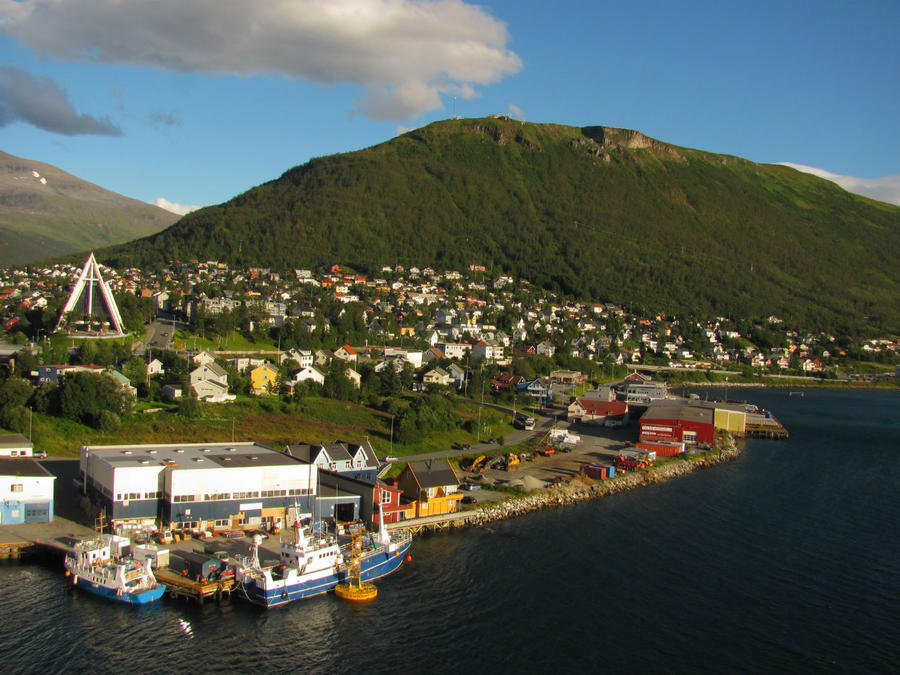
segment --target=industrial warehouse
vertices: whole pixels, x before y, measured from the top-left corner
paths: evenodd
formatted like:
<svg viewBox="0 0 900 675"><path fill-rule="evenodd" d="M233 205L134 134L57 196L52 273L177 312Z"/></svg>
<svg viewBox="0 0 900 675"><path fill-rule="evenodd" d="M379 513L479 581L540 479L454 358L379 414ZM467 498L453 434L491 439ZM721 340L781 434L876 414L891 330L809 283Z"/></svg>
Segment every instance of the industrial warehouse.
<svg viewBox="0 0 900 675"><path fill-rule="evenodd" d="M196 530L221 530L259 528L273 529L283 526L287 509L296 505L301 510L323 516L333 515L340 504L349 504L342 509L347 520L358 515L359 496L334 492L319 501L318 466L257 443L207 443L201 444L86 446L81 448L79 472L83 492L96 507L104 509L110 522L138 528L162 523L175 529Z"/></svg>

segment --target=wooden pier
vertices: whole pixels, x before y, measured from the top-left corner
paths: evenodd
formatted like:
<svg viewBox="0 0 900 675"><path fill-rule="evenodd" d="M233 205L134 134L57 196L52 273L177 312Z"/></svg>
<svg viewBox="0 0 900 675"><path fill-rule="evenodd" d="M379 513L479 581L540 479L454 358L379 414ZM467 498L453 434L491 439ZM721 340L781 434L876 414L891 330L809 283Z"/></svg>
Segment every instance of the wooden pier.
<svg viewBox="0 0 900 675"><path fill-rule="evenodd" d="M386 529L391 532L400 531L405 531L416 534L426 531L437 531L466 525L470 519L474 518L476 514L474 511L465 511L410 519L392 523L386 524Z"/></svg>
<svg viewBox="0 0 900 675"><path fill-rule="evenodd" d="M759 424L755 424L747 423L745 429L745 437L750 438L762 438L778 440L786 440L790 437L788 431L776 420L772 419L773 423Z"/></svg>
<svg viewBox="0 0 900 675"><path fill-rule="evenodd" d="M18 558L25 554L32 552L34 549L34 545L32 542L24 541L10 541L6 542L0 542L0 559Z"/></svg>
<svg viewBox="0 0 900 675"><path fill-rule="evenodd" d="M166 593L173 598L184 598L197 601L201 605L206 599L214 599L218 601L224 598L230 598L235 583L233 574L223 575L218 580L197 580L186 577L168 568L161 568L153 571L157 580L166 585Z"/></svg>

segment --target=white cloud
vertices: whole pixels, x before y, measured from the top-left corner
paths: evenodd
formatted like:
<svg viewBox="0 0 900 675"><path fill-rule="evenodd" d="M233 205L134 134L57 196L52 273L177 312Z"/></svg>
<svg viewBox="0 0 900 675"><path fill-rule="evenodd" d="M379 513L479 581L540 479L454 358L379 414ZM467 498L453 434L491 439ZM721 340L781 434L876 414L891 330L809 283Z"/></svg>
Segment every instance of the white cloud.
<svg viewBox="0 0 900 675"><path fill-rule="evenodd" d="M813 167L787 162L780 162L779 164L790 167L803 172L811 174L830 180L851 192L884 202L900 205L900 176L890 176L871 179L840 175Z"/></svg>
<svg viewBox="0 0 900 675"><path fill-rule="evenodd" d="M172 202L162 197L158 197L154 202L156 206L179 215L184 215L202 208L201 206L193 205L184 205Z"/></svg>
<svg viewBox="0 0 900 675"><path fill-rule="evenodd" d="M95 117L85 114L78 114L69 100L67 92L53 80L47 77L36 79L29 73L15 67L0 67L0 127L17 122L23 122L44 130L71 136L84 134L95 135L120 136L122 131L106 117Z"/></svg>
<svg viewBox="0 0 900 675"><path fill-rule="evenodd" d="M508 37L505 24L490 16L484 9L458 0L207 0L65 0L34 0L6 3L0 9L0 30L29 48L54 57L86 62L123 64L177 71L249 76L270 74L328 84L348 81L364 89L357 105L367 115L376 119L406 120L441 107L440 94L474 97L474 86L491 84L522 69L521 59L506 47Z"/></svg>

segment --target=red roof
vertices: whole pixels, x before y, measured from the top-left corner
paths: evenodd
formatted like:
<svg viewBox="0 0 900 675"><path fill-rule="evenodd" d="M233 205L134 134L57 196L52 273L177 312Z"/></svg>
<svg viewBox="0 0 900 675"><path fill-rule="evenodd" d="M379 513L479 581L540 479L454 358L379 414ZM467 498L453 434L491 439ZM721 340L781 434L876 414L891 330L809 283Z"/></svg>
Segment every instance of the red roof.
<svg viewBox="0 0 900 675"><path fill-rule="evenodd" d="M619 401L604 401L592 399L578 398L578 403L585 409L586 413L595 416L601 416L612 417L623 416L627 411L627 403Z"/></svg>

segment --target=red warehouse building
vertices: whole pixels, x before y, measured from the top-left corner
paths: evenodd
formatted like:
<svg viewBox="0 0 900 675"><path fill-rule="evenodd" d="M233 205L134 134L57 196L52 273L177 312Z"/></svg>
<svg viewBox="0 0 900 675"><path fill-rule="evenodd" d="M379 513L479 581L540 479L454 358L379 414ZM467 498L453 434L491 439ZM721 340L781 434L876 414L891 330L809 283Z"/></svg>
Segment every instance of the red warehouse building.
<svg viewBox="0 0 900 675"><path fill-rule="evenodd" d="M714 419L715 410L711 407L689 401L660 400L652 402L640 420L640 441L663 441L684 442L690 444L713 444L715 429Z"/></svg>

